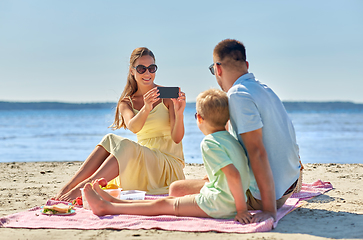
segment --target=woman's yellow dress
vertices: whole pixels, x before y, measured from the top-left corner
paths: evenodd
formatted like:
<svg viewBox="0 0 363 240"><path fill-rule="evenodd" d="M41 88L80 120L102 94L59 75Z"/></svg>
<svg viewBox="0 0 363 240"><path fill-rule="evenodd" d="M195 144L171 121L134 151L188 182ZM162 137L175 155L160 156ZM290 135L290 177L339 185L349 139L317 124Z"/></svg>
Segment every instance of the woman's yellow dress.
<svg viewBox="0 0 363 240"><path fill-rule="evenodd" d="M185 179L183 169L185 165L183 152L182 143L176 144L171 137L171 129L169 117L169 111L162 101L150 112L142 129L137 134L137 142L112 134L106 135L99 144L115 157L118 161L119 169L119 176L111 181L125 190L140 190L147 191L148 194L163 194L168 193L169 186L173 181ZM134 113L137 114L138 110L134 109L131 99L130 99Z"/></svg>

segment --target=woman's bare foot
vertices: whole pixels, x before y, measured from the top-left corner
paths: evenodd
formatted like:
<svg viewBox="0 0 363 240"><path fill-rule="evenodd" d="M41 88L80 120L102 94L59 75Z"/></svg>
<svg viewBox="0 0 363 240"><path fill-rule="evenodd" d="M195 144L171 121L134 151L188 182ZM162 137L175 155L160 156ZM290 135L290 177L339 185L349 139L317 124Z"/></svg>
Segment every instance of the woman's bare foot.
<svg viewBox="0 0 363 240"><path fill-rule="evenodd" d="M51 198L54 200L69 201L73 200L78 197L81 196L80 189L79 192L75 191L76 193L72 193L70 192L74 192L74 189L78 188L79 189L83 187L78 185L82 184L83 183L75 180L71 180L64 186L63 186L54 198ZM102 184L103 182L103 185L105 180L107 186L107 182L104 178ZM75 194L78 195L74 197Z"/></svg>
<svg viewBox="0 0 363 240"><path fill-rule="evenodd" d="M96 193L91 184L86 184L83 191L84 191L85 197L93 213L98 216L101 216L109 214L108 209L107 211L108 206L109 208L110 202L104 200L101 196Z"/></svg>
<svg viewBox="0 0 363 240"><path fill-rule="evenodd" d="M53 200L60 200L62 196L66 194L70 189L66 186L65 186L59 190L55 197L51 198Z"/></svg>
<svg viewBox="0 0 363 240"><path fill-rule="evenodd" d="M62 195L55 200L57 200L71 202L77 198L77 197L81 196L81 193L80 188L77 187L73 189Z"/></svg>
<svg viewBox="0 0 363 240"><path fill-rule="evenodd" d="M87 182L91 180L87 179L75 186L74 187L73 189L69 190L68 191L67 186L69 187L69 185L68 185L62 188L61 190L53 200L57 200L71 202L78 197L81 196L81 192L80 190ZM105 186L107 185L107 181L105 178L103 178L99 179L94 181L98 181L97 184L98 185Z"/></svg>

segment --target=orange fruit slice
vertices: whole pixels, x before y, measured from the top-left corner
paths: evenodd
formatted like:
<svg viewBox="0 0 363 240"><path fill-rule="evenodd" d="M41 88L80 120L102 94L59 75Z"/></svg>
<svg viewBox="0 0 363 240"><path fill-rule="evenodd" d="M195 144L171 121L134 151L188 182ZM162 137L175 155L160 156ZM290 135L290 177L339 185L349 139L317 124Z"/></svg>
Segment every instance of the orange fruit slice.
<svg viewBox="0 0 363 240"><path fill-rule="evenodd" d="M111 183L107 185L106 188L107 189L118 189L118 186L115 184Z"/></svg>

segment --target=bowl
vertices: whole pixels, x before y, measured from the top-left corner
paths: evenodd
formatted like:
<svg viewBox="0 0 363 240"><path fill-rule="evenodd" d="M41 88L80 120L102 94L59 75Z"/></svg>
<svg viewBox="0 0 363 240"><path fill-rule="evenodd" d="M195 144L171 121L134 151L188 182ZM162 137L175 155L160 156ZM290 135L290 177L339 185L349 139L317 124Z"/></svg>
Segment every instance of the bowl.
<svg viewBox="0 0 363 240"><path fill-rule="evenodd" d="M82 198L83 208L86 209L90 210L90 207L85 197L84 193L83 189L84 190L83 188L79 189L81 190Z"/></svg>
<svg viewBox="0 0 363 240"><path fill-rule="evenodd" d="M135 190L125 190L120 192L119 199L126 200L144 200L145 198L145 191Z"/></svg>
<svg viewBox="0 0 363 240"><path fill-rule="evenodd" d="M116 198L119 198L120 193L122 189L123 188L120 188L116 189L105 189L104 191L111 195L112 196Z"/></svg>

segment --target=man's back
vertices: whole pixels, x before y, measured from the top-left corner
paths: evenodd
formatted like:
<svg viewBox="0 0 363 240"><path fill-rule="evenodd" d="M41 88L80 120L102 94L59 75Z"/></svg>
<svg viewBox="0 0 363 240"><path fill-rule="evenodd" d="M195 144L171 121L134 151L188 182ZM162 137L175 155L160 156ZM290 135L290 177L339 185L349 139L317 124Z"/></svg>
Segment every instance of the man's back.
<svg viewBox="0 0 363 240"><path fill-rule="evenodd" d="M296 141L295 131L291 121L282 103L275 93L267 86L256 81L252 73L248 73L239 78L228 92L230 111L231 132L239 141L245 149L240 134L241 134L262 128L263 136L263 141L269 160L275 184L276 199L279 199L290 186L298 179L300 172L300 168L298 148ZM254 176L251 174L250 190L255 198L261 199L261 197Z"/></svg>

